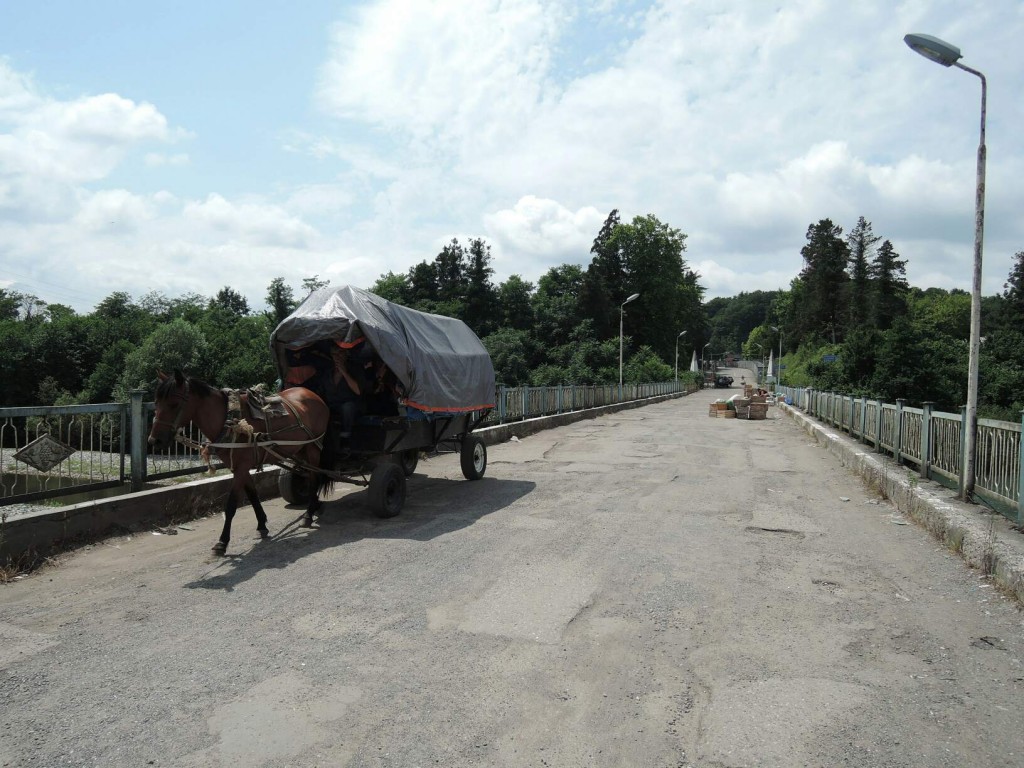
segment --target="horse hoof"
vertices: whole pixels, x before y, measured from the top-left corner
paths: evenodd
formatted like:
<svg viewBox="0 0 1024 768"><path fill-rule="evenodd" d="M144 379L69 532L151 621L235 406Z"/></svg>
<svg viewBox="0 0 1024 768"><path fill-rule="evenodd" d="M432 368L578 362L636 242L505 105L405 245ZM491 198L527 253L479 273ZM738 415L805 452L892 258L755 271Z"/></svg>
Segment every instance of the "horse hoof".
<svg viewBox="0 0 1024 768"><path fill-rule="evenodd" d="M219 555L223 555L226 553L226 549L227 545L221 542L216 543L212 548L213 553Z"/></svg>
<svg viewBox="0 0 1024 768"><path fill-rule="evenodd" d="M258 532L261 539L265 539L269 538L269 530L265 529L260 529Z"/></svg>
<svg viewBox="0 0 1024 768"><path fill-rule="evenodd" d="M313 519L312 515L308 514L303 516L301 526L307 528L312 527Z"/></svg>

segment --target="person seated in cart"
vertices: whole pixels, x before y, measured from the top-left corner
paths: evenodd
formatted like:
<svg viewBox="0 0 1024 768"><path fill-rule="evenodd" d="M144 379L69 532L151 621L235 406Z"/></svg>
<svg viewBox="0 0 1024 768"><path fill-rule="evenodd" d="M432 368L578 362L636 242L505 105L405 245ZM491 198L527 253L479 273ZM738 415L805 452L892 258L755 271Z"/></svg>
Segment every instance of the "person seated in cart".
<svg viewBox="0 0 1024 768"><path fill-rule="evenodd" d="M350 438L354 424L362 409L361 396L364 386L362 365L352 359L349 348L341 342L334 342L331 348L331 365L323 369L307 386L319 395L327 405L333 417L340 416L341 428L339 435L342 439Z"/></svg>
<svg viewBox="0 0 1024 768"><path fill-rule="evenodd" d="M400 395L398 379L382 359L377 358L373 365L374 378L366 397L366 412L371 415L387 417L399 415L398 402Z"/></svg>

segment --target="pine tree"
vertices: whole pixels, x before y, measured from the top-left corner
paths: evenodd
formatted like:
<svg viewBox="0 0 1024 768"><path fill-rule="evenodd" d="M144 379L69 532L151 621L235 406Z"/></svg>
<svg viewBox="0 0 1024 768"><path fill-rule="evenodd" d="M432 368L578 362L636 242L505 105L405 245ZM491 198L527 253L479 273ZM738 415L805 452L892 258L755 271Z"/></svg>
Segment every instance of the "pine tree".
<svg viewBox="0 0 1024 768"><path fill-rule="evenodd" d="M848 272L850 279L847 291L847 328L851 330L859 328L869 321L871 309L870 263L874 257L875 245L881 238L873 234L872 225L862 215L847 237L847 244L850 256Z"/></svg>
<svg viewBox="0 0 1024 768"><path fill-rule="evenodd" d="M906 312L906 303L905 298L909 287L906 278L906 260L900 259L890 240L885 240L879 248L870 266L869 274L873 284L870 321L872 326L880 330L888 330L895 320Z"/></svg>
<svg viewBox="0 0 1024 768"><path fill-rule="evenodd" d="M592 321L596 339L607 339L618 333L616 319L608 309L614 304L613 298L622 295L625 280L619 250L613 240L613 235L620 222L618 209L613 209L606 218L599 233L593 242L590 252L593 256L591 263L585 272L579 298L582 315Z"/></svg>
<svg viewBox="0 0 1024 768"><path fill-rule="evenodd" d="M1024 251L1018 251L1014 258L1014 263L1004 287L1002 297L1004 301L1004 324L1008 327L1024 332Z"/></svg>
<svg viewBox="0 0 1024 768"><path fill-rule="evenodd" d="M813 334L827 337L842 331L842 322L846 315L844 301L849 280L846 270L849 259L849 250L845 242L841 239L842 229L829 219L823 219L808 228L806 235L807 244L800 250L806 264L799 276L805 288L805 300L799 311L799 337L803 338Z"/></svg>

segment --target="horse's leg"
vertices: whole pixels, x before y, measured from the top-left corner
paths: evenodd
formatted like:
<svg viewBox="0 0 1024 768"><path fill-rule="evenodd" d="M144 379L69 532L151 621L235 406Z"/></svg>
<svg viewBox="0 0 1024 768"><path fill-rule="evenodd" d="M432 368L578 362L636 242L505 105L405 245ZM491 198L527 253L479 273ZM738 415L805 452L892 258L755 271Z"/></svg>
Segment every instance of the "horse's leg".
<svg viewBox="0 0 1024 768"><path fill-rule="evenodd" d="M322 509L322 503L319 498L323 487L320 476L314 473L310 473L310 481L312 488L312 494L305 513L303 517L302 525L309 528L312 524L314 515ZM307 447L305 454L305 460L313 466L321 465L321 453L319 449L312 445Z"/></svg>
<svg viewBox="0 0 1024 768"><path fill-rule="evenodd" d="M239 499L248 479L248 471L244 475L240 473L236 474L230 488L224 512L225 520L220 538L213 548L214 553L224 555L230 540L230 533L233 518L237 509Z"/></svg>
<svg viewBox="0 0 1024 768"><path fill-rule="evenodd" d="M245 493L253 508L258 523L257 528L261 538L266 539L269 535L269 531L267 525L267 516L263 508L254 484L251 480L245 484Z"/></svg>

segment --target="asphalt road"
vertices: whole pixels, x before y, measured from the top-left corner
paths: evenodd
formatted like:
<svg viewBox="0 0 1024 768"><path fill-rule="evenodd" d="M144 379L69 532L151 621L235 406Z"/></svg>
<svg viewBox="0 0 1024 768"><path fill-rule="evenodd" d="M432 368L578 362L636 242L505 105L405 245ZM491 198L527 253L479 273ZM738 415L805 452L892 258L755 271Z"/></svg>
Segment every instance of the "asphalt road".
<svg viewBox="0 0 1024 768"><path fill-rule="evenodd" d="M739 391L706 390L691 396L570 425L490 448L486 478L465 482L454 455L421 461L402 516L385 522L372 516L359 489L344 490L330 501L319 529L297 528L303 510L269 503L271 541L259 543L248 507L236 516L229 558L209 554L221 526L217 517L196 521L174 536L143 534L95 545L0 590L0 766L1019 766L1024 764L1024 617L1017 606L872 493L785 418L756 422L707 418L709 401Z"/></svg>

